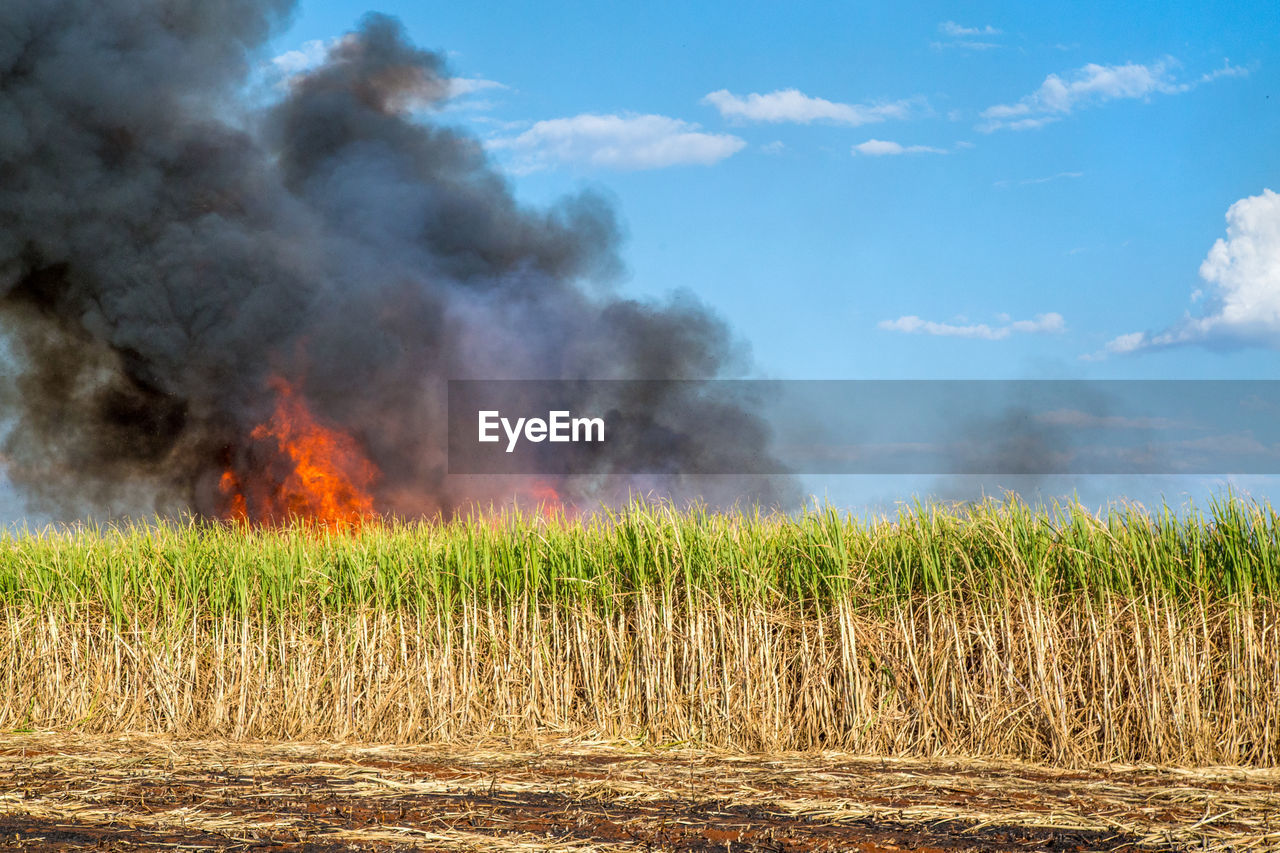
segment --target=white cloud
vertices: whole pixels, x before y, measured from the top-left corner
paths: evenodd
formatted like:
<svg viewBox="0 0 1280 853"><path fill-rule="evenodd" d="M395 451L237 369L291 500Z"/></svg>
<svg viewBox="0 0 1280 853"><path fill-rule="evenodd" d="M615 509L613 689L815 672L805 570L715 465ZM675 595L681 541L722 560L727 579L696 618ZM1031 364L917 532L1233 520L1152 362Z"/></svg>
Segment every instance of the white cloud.
<svg viewBox="0 0 1280 853"><path fill-rule="evenodd" d="M745 141L734 135L702 132L698 125L661 115L607 114L583 114L578 116L540 121L517 136L492 140L486 144L493 150L511 152L515 170L526 173L562 164L630 170L649 169L680 165L711 165L743 149Z"/></svg>
<svg viewBox="0 0 1280 853"><path fill-rule="evenodd" d="M1065 329L1064 318L1058 313L1051 312L1043 314L1036 315L1035 319L1030 321L1015 321L1008 326L1013 332L1034 333L1056 333L1061 332Z"/></svg>
<svg viewBox="0 0 1280 853"><path fill-rule="evenodd" d="M1118 336L1107 343L1102 350L1091 353L1083 354L1079 357L1081 361L1093 362L1106 360L1108 356L1128 354L1141 348L1146 335L1142 331Z"/></svg>
<svg viewBox="0 0 1280 853"><path fill-rule="evenodd" d="M875 139L870 139L864 142L852 146L852 153L867 156L889 156L906 154L925 153L948 154L945 149L921 145L904 146L897 142Z"/></svg>
<svg viewBox="0 0 1280 853"><path fill-rule="evenodd" d="M1227 235L1214 242L1198 272L1208 286L1192 294L1192 303L1204 301L1207 311L1199 316L1185 315L1181 322L1158 332L1134 332L1118 336L1106 344L1105 351L1084 357L1092 361L1107 355L1122 355L1144 350L1194 343L1234 346L1255 345L1280 348L1280 194L1265 188L1261 194L1237 200L1227 211Z"/></svg>
<svg viewBox="0 0 1280 853"><path fill-rule="evenodd" d="M1244 77L1249 75L1249 69L1238 66L1232 66L1229 62L1224 61L1223 67L1204 74L1199 78L1199 83L1209 82L1224 77Z"/></svg>
<svg viewBox="0 0 1280 853"><path fill-rule="evenodd" d="M274 57L270 61L271 65L280 73L289 77L308 71L322 64L331 47L335 45L337 40L311 40L304 43L297 49L286 52Z"/></svg>
<svg viewBox="0 0 1280 853"><path fill-rule="evenodd" d="M501 90L510 88L499 82L479 77L462 78L457 77L449 79L449 97L463 97L484 91Z"/></svg>
<svg viewBox="0 0 1280 853"><path fill-rule="evenodd" d="M1084 173L1079 171L1069 171L1065 172L1060 172L1050 176L1037 178L1025 179L1019 182L1022 185L1027 185L1040 184L1063 179L1077 179L1083 176Z"/></svg>
<svg viewBox="0 0 1280 853"><path fill-rule="evenodd" d="M986 50L990 50L1002 47L1002 45L995 42L971 40L955 40L951 41L933 41L929 43L931 47L939 50L947 48L958 48L981 51Z"/></svg>
<svg viewBox="0 0 1280 853"><path fill-rule="evenodd" d="M981 112L981 117L986 121L977 128L985 133L1000 129L1026 130L1038 128L1063 118L1079 108L1119 99L1145 99L1154 94L1174 94L1188 91L1197 85L1224 76L1239 76L1247 74L1246 70L1227 65L1192 82L1179 82L1170 71L1177 63L1171 59L1164 59L1147 65L1135 63L1116 65L1087 64L1065 78L1051 73L1036 91L1014 103L994 105Z"/></svg>
<svg viewBox="0 0 1280 853"><path fill-rule="evenodd" d="M986 324L958 324L927 321L913 315L902 316L896 320L884 320L877 325L880 329L905 333L989 340L1002 340L1015 333L1058 333L1065 330L1064 318L1058 313L1037 314L1033 320L1013 321L1002 319L1004 325L994 326Z"/></svg>
<svg viewBox="0 0 1280 853"><path fill-rule="evenodd" d="M1016 185L1021 186L1042 184L1065 179L1077 179L1083 177L1084 173L1079 171L1067 171L1048 176L1022 179L1017 181L1005 180L996 181L993 185L1000 188L1005 188Z"/></svg>
<svg viewBox="0 0 1280 853"><path fill-rule="evenodd" d="M1002 47L999 43L990 41L989 37L1002 35L1002 30L989 25L974 27L964 26L952 21L946 21L938 25L939 32L947 37L947 41L935 41L931 43L932 48L939 49L953 47L974 50L986 50ZM983 37L988 37L985 41Z"/></svg>
<svg viewBox="0 0 1280 853"><path fill-rule="evenodd" d="M965 27L953 21L947 21L939 24L939 31L949 36L958 38L967 37L1000 35L1003 31L988 25L977 27Z"/></svg>
<svg viewBox="0 0 1280 853"><path fill-rule="evenodd" d="M779 140L775 140L760 147L761 152L766 154L775 155L783 153L786 149L786 144Z"/></svg>
<svg viewBox="0 0 1280 853"><path fill-rule="evenodd" d="M908 117L916 100L901 100L870 105L841 103L809 96L793 88L765 94L753 93L745 96L738 96L724 89L709 93L701 102L715 107L723 117L736 120L773 123L789 122L807 124L816 121L826 121L854 126Z"/></svg>

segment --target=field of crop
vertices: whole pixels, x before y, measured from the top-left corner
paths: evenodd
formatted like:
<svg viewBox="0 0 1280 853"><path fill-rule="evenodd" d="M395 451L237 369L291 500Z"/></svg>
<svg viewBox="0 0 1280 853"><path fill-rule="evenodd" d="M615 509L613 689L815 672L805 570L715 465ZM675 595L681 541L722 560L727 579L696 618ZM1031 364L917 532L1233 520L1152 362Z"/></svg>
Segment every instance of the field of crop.
<svg viewBox="0 0 1280 853"><path fill-rule="evenodd" d="M917 507L872 523L821 510L798 517L721 514L637 504L617 514L576 518L497 514L439 524L374 522L349 531L197 523L23 533L0 539L0 733L9 758L61 736L59 755L88 750L81 769L113 766L99 755L105 737L131 732L177 744L206 740L422 744L422 749L523 741L627 744L661 754L770 756L807 750L817 769L836 752L922 762L945 756L1072 768L1103 786L1102 763L1187 768L1230 764L1249 776L1248 801L1214 815L1215 794L1198 799L1195 819L1174 801L1097 824L1082 792L1022 802L1023 817L984 825L1046 826L1085 833L1073 849L1099 849L1110 825L1132 849L1181 839L1168 826L1195 824L1240 847L1280 842L1261 818L1276 802L1271 768L1280 754L1280 518L1266 505L1224 499L1201 513L1152 513L1125 507L1100 517L1073 506L1037 511L1015 501L945 509ZM681 775L661 762L648 794L618 794L638 827L665 786L682 809L741 800L756 810L732 848L789 832L772 803L796 796L750 781L734 794L676 792ZM29 798L11 786L0 792L0 814L20 844L27 818L48 829L54 811L41 771L32 776ZM961 835L983 825L984 809L943 797L936 803ZM562 808L512 832L523 835L570 820ZM949 849L999 849L995 840L964 848L925 834L916 841ZM1228 799L1247 790L1214 775L1210 788ZM922 813L894 819L910 834L934 820ZM148 789L141 796L167 813L182 805ZM1016 789L1033 796L1038 784L1020 777ZM137 794L124 783L106 797ZM1034 833L1016 844L1050 843Z"/></svg>

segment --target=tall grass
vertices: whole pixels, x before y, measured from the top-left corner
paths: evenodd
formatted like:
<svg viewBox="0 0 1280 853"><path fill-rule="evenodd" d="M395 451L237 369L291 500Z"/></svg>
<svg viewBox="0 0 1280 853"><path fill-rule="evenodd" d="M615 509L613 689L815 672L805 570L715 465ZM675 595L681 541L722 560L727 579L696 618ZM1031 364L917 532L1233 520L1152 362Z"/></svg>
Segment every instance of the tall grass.
<svg viewBox="0 0 1280 853"><path fill-rule="evenodd" d="M714 513L638 503L614 515L572 519L499 514L432 524L376 523L351 533L190 523L26 533L0 539L0 729L31 726L263 737L329 737L407 741L523 734L542 729L751 749L827 747L905 754L960 752L1073 762L1107 760L1177 763L1274 763L1280 754L1280 612L1278 518L1270 506L1227 498L1185 515L1123 507L1097 517L1075 505L1036 510L1015 500L948 509L916 505L893 517L866 522L828 509L796 517Z"/></svg>

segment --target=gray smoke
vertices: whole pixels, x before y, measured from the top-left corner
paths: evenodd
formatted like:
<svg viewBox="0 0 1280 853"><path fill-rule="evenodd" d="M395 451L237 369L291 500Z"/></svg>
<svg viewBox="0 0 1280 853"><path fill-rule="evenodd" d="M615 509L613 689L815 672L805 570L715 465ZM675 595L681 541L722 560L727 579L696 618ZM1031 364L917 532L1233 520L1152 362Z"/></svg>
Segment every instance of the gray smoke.
<svg viewBox="0 0 1280 853"><path fill-rule="evenodd" d="M441 56L409 45L397 21L374 14L332 48L323 66L294 79L276 104L251 109L242 94L259 50L290 12L286 0L43 0L0 7L0 311L8 370L1 402L7 425L7 473L36 507L59 514L190 511L211 516L226 510L218 479L229 469L242 478L271 475L281 462L251 432L275 406L271 375L294 382L314 412L350 433L382 472L375 489L380 511L410 515L448 513L469 502L505 497L509 483L446 476L444 426L445 380L452 378L713 378L746 369L744 354L720 321L690 298L657 305L612 297L607 283L619 272L619 225L610 206L592 194L574 195L543 211L521 207L473 137L422 117L450 95L450 75ZM671 471L726 442L743 444L744 458L766 458L767 428L710 385L704 395L663 402L665 424L690 423L689 439L672 444ZM557 485L572 498L609 500L638 485L672 496L774 503L794 500L790 480L765 477L709 484L674 475L640 483L618 478Z"/></svg>

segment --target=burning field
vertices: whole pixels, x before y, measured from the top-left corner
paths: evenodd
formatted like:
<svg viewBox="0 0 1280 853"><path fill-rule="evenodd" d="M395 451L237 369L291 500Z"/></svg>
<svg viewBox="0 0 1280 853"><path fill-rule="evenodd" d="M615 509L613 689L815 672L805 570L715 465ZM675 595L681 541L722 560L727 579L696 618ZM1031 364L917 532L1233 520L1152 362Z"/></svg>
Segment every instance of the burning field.
<svg viewBox="0 0 1280 853"><path fill-rule="evenodd" d="M262 81L263 48L291 13L287 0L47 0L0 5L0 394L5 472L33 514L149 521L0 533L0 848L262 849L1079 850L1275 849L1280 726L1280 524L1271 506L1228 500L1187 518L1123 508L1098 517L1075 505L1037 513L1014 499L864 522L829 510L788 515L723 507L798 506L796 487L771 457L769 428L719 379L750 373L746 351L719 319L690 296L642 302L618 294L620 224L604 199L585 192L538 210L519 203L477 139L439 119L459 86L441 54L414 46L394 19L371 14L306 71ZM445 431L449 379L686 380L609 402L638 438L601 446L591 477L451 476ZM718 467L744 476L690 477L713 454Z"/></svg>

